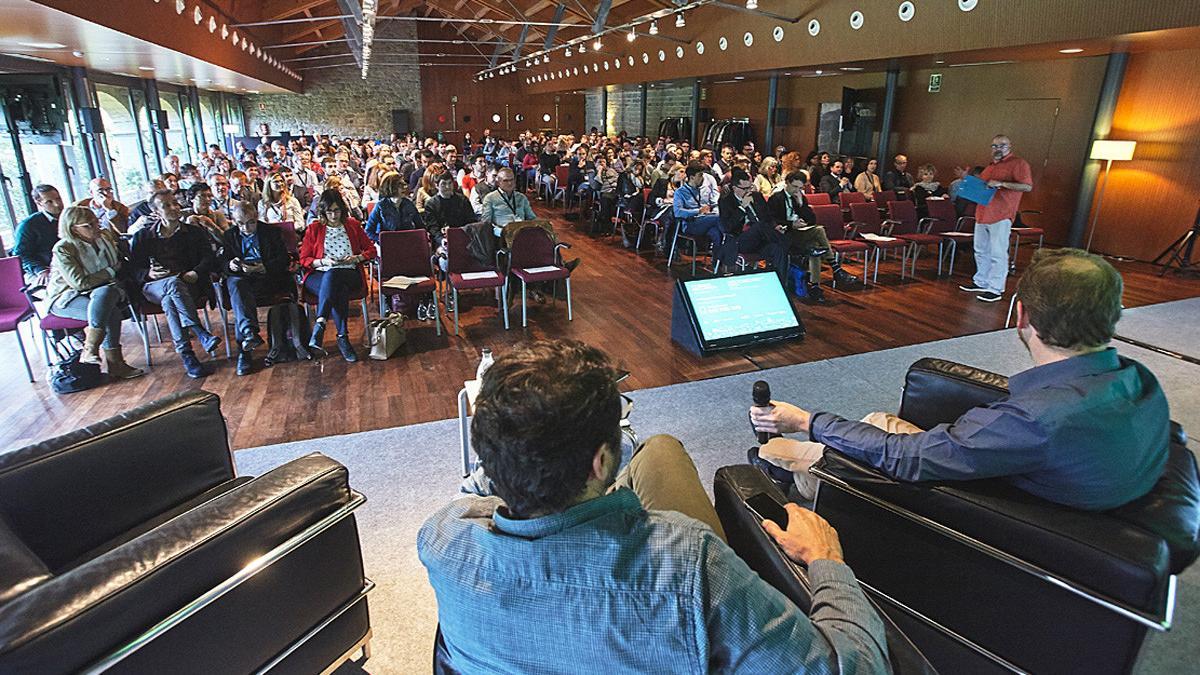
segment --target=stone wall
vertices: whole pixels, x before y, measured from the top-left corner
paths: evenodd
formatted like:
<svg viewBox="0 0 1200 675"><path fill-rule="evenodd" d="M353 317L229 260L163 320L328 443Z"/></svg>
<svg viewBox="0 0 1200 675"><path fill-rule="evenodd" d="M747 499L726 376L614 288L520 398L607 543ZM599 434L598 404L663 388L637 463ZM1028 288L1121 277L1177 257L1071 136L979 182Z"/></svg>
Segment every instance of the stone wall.
<svg viewBox="0 0 1200 675"><path fill-rule="evenodd" d="M385 137L393 131L392 110L409 110L410 126L417 129L422 123L420 70L416 55L418 42L385 43L375 42L368 77L363 81L358 65L304 71L304 95L280 94L249 95L242 99L249 131L253 133L261 122L268 122L272 132L334 133L373 137ZM415 22L385 21L377 24L376 37L416 39ZM304 61L291 64L294 68L331 63L353 63L353 57L347 53L345 57ZM338 51L315 50L306 54L314 56ZM402 63L412 65L386 65Z"/></svg>
<svg viewBox="0 0 1200 675"><path fill-rule="evenodd" d="M690 117L692 113L692 90L690 86L656 84L647 89L646 110L646 132L648 136L656 136L661 120L668 117ZM607 109L604 113L608 123L608 133L615 134L623 130L634 136L641 133L641 96L639 88L626 88L608 87ZM585 128L601 127L601 92L599 88L586 91L585 97Z"/></svg>

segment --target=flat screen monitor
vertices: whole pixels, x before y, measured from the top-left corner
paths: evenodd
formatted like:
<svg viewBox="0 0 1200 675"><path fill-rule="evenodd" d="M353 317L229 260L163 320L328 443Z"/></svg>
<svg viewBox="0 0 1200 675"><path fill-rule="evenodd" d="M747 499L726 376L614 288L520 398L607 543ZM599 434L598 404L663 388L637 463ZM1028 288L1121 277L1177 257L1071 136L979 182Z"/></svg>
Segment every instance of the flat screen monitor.
<svg viewBox="0 0 1200 675"><path fill-rule="evenodd" d="M776 272L766 270L728 276L678 281L680 293L700 346L704 352L742 347L758 343L803 337L804 328Z"/></svg>

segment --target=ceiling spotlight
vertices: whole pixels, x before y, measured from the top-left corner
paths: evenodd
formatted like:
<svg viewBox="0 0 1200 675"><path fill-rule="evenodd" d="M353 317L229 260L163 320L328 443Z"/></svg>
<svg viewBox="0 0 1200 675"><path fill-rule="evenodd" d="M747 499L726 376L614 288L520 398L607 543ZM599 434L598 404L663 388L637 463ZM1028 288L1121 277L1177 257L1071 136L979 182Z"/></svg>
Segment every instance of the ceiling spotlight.
<svg viewBox="0 0 1200 675"><path fill-rule="evenodd" d="M658 30L657 21L651 21L648 32L651 35L658 35Z"/></svg>
<svg viewBox="0 0 1200 675"><path fill-rule="evenodd" d="M550 61L550 55L548 51L542 58L543 63L549 63Z"/></svg>
<svg viewBox="0 0 1200 675"><path fill-rule="evenodd" d="M676 15L675 28L682 28L686 27L685 15L681 12Z"/></svg>
<svg viewBox="0 0 1200 675"><path fill-rule="evenodd" d="M584 43L580 43L578 47L578 50L580 54L586 53L586 44Z"/></svg>
<svg viewBox="0 0 1200 675"><path fill-rule="evenodd" d="M626 37L627 41L632 42L636 39L637 35L635 30L632 26L629 32Z"/></svg>
<svg viewBox="0 0 1200 675"><path fill-rule="evenodd" d="M1064 54L1076 54L1085 51L1081 48L1067 48L1059 50L1059 53Z"/></svg>
<svg viewBox="0 0 1200 675"><path fill-rule="evenodd" d="M565 56L569 58L570 57L572 56L572 49L568 46L565 51Z"/></svg>
<svg viewBox="0 0 1200 675"><path fill-rule="evenodd" d="M754 10L758 8L757 0L747 0L745 5L746 9L750 10Z"/></svg>
<svg viewBox="0 0 1200 675"><path fill-rule="evenodd" d="M598 36L597 39L593 42L592 46L594 51L599 51L603 46L600 38Z"/></svg>

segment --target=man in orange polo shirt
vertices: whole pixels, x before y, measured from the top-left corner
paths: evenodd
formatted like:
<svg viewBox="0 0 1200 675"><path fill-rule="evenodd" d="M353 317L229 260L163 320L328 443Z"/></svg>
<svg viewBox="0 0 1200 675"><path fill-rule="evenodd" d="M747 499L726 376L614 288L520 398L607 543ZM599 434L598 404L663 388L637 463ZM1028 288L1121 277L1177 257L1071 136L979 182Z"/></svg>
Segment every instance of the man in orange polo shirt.
<svg viewBox="0 0 1200 675"><path fill-rule="evenodd" d="M977 294L977 299L987 302L995 302L1002 299L1009 265L1008 256L1011 228L1018 211L1022 194L1033 190L1030 164L1012 154L1012 142L1006 135L996 135L992 141L991 148L993 160L979 177L996 190L989 204L978 206L974 234L974 248L976 271L972 285L960 285L961 290Z"/></svg>

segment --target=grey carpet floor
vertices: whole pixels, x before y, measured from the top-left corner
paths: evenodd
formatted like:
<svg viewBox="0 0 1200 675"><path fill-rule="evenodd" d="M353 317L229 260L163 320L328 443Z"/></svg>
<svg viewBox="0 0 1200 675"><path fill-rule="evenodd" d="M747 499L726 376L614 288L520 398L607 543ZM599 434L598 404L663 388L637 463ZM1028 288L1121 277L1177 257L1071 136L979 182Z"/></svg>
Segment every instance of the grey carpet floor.
<svg viewBox="0 0 1200 675"><path fill-rule="evenodd" d="M322 452L349 466L351 484L369 498L358 517L367 574L379 584L370 601L374 636L372 657L363 669L371 673L428 673L432 639L437 619L435 599L415 551L415 534L427 515L456 495L459 478L457 420L446 420L418 425L248 449L237 453L238 469L253 476L309 452ZM744 461L745 450L753 441L746 414L751 384L757 379L769 380L775 398L856 418L875 410L894 410L898 404L905 371L912 362L923 357L945 358L1010 375L1032 365L1012 329L739 375L631 392L636 405L631 419L641 437L667 432L680 438L693 456L702 479L709 483L718 467ZM1200 564L1181 576L1175 630L1150 637L1138 668L1139 673L1195 672L1195 646L1200 640ZM1200 367L1126 344L1116 343L1121 354L1140 360L1158 376L1171 403L1172 417L1200 434ZM1194 310L1191 300L1130 311L1118 329L1187 347L1198 333L1179 335L1180 324L1163 319ZM349 664L341 672L360 672Z"/></svg>
<svg viewBox="0 0 1200 675"><path fill-rule="evenodd" d="M1140 307L1124 311L1122 318L1118 325L1118 334L1130 338L1178 353L1200 359L1200 297L1191 299Z"/></svg>

